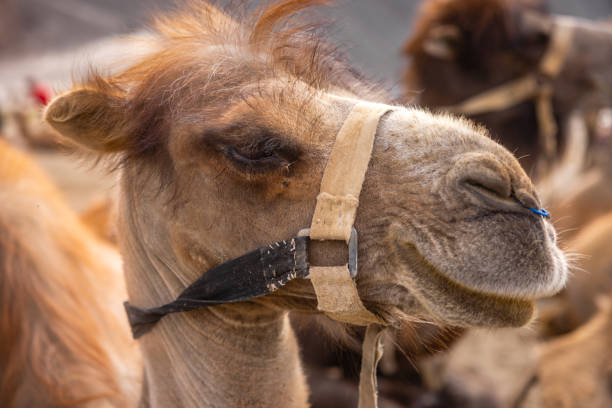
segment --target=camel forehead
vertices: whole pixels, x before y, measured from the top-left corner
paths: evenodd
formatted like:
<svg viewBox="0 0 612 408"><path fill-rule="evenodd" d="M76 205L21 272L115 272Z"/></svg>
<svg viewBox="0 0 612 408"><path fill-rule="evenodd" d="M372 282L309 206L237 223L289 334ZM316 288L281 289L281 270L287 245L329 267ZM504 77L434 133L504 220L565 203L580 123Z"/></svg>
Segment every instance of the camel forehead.
<svg viewBox="0 0 612 408"><path fill-rule="evenodd" d="M240 97L234 99L224 107L224 111L215 122L222 126L229 126L233 123L238 124L245 129L252 128L263 128L282 137L295 140L308 145L328 144L334 140L337 132L346 118L351 108L359 100L347 98L351 94L333 93L315 88L296 78L287 75L276 78L258 79L247 81L241 85Z"/></svg>

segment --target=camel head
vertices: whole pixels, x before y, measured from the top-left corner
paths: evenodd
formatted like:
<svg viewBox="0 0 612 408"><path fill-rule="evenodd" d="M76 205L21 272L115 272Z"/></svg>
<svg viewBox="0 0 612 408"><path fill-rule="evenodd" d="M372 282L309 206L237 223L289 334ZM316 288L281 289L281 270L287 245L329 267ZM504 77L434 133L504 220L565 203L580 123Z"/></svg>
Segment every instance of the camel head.
<svg viewBox="0 0 612 408"><path fill-rule="evenodd" d="M419 97L419 103L431 108L453 106L469 98L532 73L539 74L543 83L549 80L553 90L552 105L555 116L560 123L574 109L584 110L595 124L598 111L612 104L612 64L612 26L608 23L568 18L548 14L547 0L433 0L424 3L415 20L415 29L405 44L404 53L410 60L410 68L406 71L405 82L408 97ZM542 153L538 148L536 121L534 105L529 100L504 109L488 113L469 115L474 119L488 127L501 142L518 156L527 169L531 168L538 155ZM558 25L572 26L572 32L567 51L559 51L560 69L552 75L538 73L539 65L553 45ZM418 94L413 92L423 90Z"/></svg>
<svg viewBox="0 0 612 408"><path fill-rule="evenodd" d="M127 279L131 299L147 284L158 297L140 297L140 305L153 306L169 300L209 268L271 242L290 238L310 224L324 168L338 130L357 101L385 102L384 96L341 60L339 54L316 35L313 26L295 14L316 1L284 1L254 13L256 17L239 22L205 4L158 21L156 50L122 74L106 78L98 76L55 99L46 112L46 120L66 137L91 150L119 155L122 174L119 235L127 269L139 268L147 273ZM519 204L540 208L535 189L512 154L491 140L486 130L460 119L397 105L379 121L372 157L361 195L355 226L359 232L359 274L356 282L362 300L369 309L392 324L408 316L461 326L520 326L531 320L535 299L559 291L566 279L566 262L555 242L555 231L549 222ZM274 307L315 311L317 305L308 280L297 280L258 302ZM311 263L344 261L345 244L324 242L312 246ZM159 287L169 287L169 295Z"/></svg>

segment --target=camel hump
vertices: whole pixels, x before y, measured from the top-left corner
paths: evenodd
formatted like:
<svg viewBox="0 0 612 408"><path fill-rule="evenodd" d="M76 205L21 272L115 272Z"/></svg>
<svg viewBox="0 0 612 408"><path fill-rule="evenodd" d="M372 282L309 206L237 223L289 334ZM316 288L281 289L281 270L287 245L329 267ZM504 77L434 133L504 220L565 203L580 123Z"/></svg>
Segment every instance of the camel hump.
<svg viewBox="0 0 612 408"><path fill-rule="evenodd" d="M162 314L139 308L132 305L126 301L124 305L128 319L132 332L133 338L136 339L149 332L164 315Z"/></svg>

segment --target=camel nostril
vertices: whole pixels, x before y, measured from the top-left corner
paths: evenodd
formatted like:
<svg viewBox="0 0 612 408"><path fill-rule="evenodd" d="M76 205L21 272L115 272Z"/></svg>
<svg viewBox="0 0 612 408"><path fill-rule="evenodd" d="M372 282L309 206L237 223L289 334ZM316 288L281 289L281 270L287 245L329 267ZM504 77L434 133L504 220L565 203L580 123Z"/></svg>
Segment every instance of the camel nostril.
<svg viewBox="0 0 612 408"><path fill-rule="evenodd" d="M485 168L477 172L465 176L462 181L462 184L475 194L480 195L485 195L489 198L509 199L512 193L512 187L509 179L507 179L503 174Z"/></svg>
<svg viewBox="0 0 612 408"><path fill-rule="evenodd" d="M496 209L501 207L506 208L510 208L517 205L512 196L513 191L511 178L506 168L495 156L488 154L468 154L456 161L450 174L454 179L457 187L469 193L470 201L475 204L480 203Z"/></svg>
<svg viewBox="0 0 612 408"><path fill-rule="evenodd" d="M480 178L478 179L473 179L469 178L464 181L465 185L470 188L478 192L484 192L493 195L498 196L501 198L506 198L510 197L511 192L510 185L506 183L502 180L488 179L484 180Z"/></svg>
<svg viewBox="0 0 612 408"><path fill-rule="evenodd" d="M486 205L495 209L509 209L517 205L516 204L512 197L512 190L510 182L507 182L500 177L482 177L482 175L476 178L470 177L465 179L463 183L464 188L481 203Z"/></svg>

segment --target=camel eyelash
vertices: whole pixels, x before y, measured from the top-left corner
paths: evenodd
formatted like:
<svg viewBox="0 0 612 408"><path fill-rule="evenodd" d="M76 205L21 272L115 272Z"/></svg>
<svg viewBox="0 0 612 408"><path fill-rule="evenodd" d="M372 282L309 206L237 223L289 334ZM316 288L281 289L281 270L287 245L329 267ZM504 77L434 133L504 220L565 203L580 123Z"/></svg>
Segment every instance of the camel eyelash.
<svg viewBox="0 0 612 408"><path fill-rule="evenodd" d="M206 133L205 140L207 145L212 145L226 157L235 169L249 176L258 175L276 171L286 171L300 157L300 148L287 142L268 129L262 127L255 130L251 127L247 133L243 132L248 128L245 126L235 125L229 128L210 130Z"/></svg>
<svg viewBox="0 0 612 408"><path fill-rule="evenodd" d="M233 163L241 169L250 173L262 173L281 168L288 168L289 162L279 154L276 150L247 148L231 146L226 146L223 150L226 156L231 159Z"/></svg>

